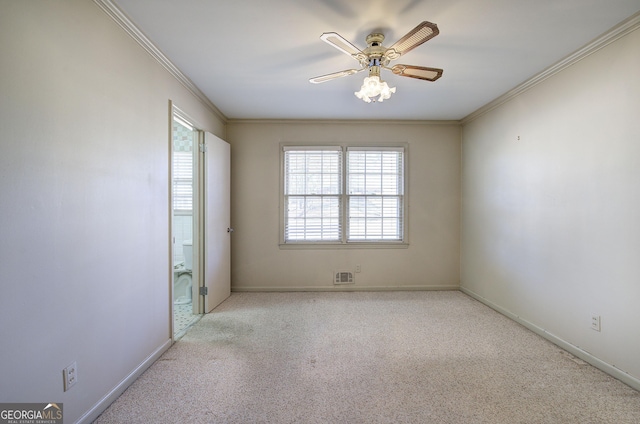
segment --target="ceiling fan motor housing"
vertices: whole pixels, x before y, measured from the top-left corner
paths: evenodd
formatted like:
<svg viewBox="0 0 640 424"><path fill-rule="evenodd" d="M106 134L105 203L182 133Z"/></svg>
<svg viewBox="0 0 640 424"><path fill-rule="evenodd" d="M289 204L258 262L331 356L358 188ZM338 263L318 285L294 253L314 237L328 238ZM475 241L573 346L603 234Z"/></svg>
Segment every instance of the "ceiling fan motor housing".
<svg viewBox="0 0 640 424"><path fill-rule="evenodd" d="M388 64L389 60L384 57L384 53L388 49L381 44L384 40L384 35L380 33L372 33L366 37L367 48L362 51L367 57L368 61L365 65L369 67L376 66L385 66Z"/></svg>
<svg viewBox="0 0 640 424"><path fill-rule="evenodd" d="M381 45L385 38L383 34L379 33L371 33L373 34L369 34L366 38L366 41L367 45L371 47L375 44L376 46Z"/></svg>

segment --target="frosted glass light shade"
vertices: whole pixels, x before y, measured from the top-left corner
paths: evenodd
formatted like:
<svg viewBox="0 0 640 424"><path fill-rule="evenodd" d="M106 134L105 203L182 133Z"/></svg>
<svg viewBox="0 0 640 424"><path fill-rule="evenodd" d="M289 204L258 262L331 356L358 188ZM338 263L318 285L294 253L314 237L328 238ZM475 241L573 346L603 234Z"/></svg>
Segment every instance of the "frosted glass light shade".
<svg viewBox="0 0 640 424"><path fill-rule="evenodd" d="M354 93L356 97L368 103L375 101L381 102L391 97L391 94L396 92L396 87L390 88L386 82L381 80L379 76L371 76L365 78L360 90L360 91ZM376 99L374 98L380 96Z"/></svg>

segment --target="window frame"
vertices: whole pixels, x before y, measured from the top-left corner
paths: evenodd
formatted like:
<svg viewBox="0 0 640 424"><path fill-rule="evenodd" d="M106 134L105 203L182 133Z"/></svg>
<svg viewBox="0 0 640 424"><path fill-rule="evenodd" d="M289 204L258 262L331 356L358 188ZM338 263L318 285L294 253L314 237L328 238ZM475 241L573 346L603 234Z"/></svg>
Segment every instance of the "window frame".
<svg viewBox="0 0 640 424"><path fill-rule="evenodd" d="M307 248L314 249L355 248L407 248L409 244L409 221L408 217L409 197L409 143L298 143L280 143L280 172L279 217L280 221L279 232L279 246L283 249L303 249ZM287 196L285 192L285 180L286 176L285 163L285 150L322 150L340 148L342 161L341 168L340 219L340 239L335 241L309 240L285 240L285 233L287 214ZM349 228L348 204L350 196L347 192L348 179L347 157L349 149L378 151L389 150L397 151L401 150L403 154L402 197L401 205L402 209L402 240L381 239L369 240L347 240Z"/></svg>

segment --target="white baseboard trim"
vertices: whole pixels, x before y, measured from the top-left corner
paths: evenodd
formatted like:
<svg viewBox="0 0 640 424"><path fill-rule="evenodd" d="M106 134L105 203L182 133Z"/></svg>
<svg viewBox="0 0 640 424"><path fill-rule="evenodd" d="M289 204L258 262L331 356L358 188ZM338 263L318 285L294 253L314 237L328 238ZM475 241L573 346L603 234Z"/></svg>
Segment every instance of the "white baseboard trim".
<svg viewBox="0 0 640 424"><path fill-rule="evenodd" d="M344 284L346 285L325 286L291 287L279 287L275 286L259 287L241 287L232 286L231 291L234 292L342 292L347 291L351 292L360 291L433 291L460 290L458 285L419 286L359 286L352 284Z"/></svg>
<svg viewBox="0 0 640 424"><path fill-rule="evenodd" d="M633 388L640 391L640 379L636 378L614 366L598 358L593 355L538 326L505 309L472 291L467 288L461 286L460 291L479 301L503 315L511 319L563 349Z"/></svg>
<svg viewBox="0 0 640 424"><path fill-rule="evenodd" d="M168 340L160 346L137 367L113 389L80 418L77 422L83 424L92 422L103 412L145 371L172 345L172 340Z"/></svg>

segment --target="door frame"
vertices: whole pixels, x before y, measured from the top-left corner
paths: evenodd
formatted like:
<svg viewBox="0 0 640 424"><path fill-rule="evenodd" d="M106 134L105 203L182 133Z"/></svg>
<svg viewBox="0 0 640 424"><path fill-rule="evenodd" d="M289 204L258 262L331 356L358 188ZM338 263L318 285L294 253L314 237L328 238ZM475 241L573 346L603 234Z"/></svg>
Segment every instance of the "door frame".
<svg viewBox="0 0 640 424"><path fill-rule="evenodd" d="M191 125L195 133L193 148L193 182L192 215L192 239L193 255L192 278L192 306L194 315L202 315L204 311L204 299L199 294L204 282L202 276L202 260L201 255L202 249L201 220L203 215L201 202L199 201L202 170L201 172L202 162L199 146L204 138L204 131L199 129L200 125L187 114L169 100L169 170L168 174L169 202L169 288L169 329L171 338L175 343L174 315L175 311L174 304L174 270L175 236L173 203L174 199L173 192L173 162L174 158L173 145L173 122L175 116Z"/></svg>
<svg viewBox="0 0 640 424"><path fill-rule="evenodd" d="M230 147L229 143L213 134L202 130L199 124L170 101L170 112L169 197L170 219L169 241L170 267L170 325L171 337L175 341L173 322L174 313L173 294L174 284L173 261L175 246L175 238L173 200L173 124L174 116L192 127L194 132L193 159L192 236L193 255L192 284L192 305L194 315L201 315L209 312L231 294L230 279L230 238L232 230L230 220ZM220 208L221 203L227 207ZM215 261L214 257L222 260Z"/></svg>

